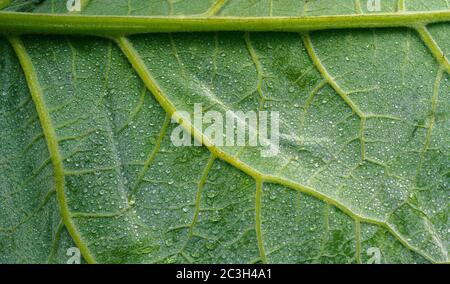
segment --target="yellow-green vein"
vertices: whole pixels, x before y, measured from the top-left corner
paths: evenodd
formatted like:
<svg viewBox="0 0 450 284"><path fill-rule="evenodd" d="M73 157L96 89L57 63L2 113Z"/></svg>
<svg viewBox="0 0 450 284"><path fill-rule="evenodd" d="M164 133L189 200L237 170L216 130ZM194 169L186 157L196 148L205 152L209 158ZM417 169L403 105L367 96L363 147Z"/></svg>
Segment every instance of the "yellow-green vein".
<svg viewBox="0 0 450 284"><path fill-rule="evenodd" d="M129 199L131 199L136 192L143 180L148 170L152 164L154 159L160 148L171 120L169 115L167 113L166 116L160 131L156 140L155 145L152 151L145 162L133 187L130 192Z"/></svg>
<svg viewBox="0 0 450 284"><path fill-rule="evenodd" d="M191 222L189 226L189 230L187 238L184 244L179 253L185 256L183 253L185 249L192 237L195 224L196 224L200 211L200 207L201 197L203 190L209 174L216 158L212 153L210 157L208 160L199 180L196 194L194 212ZM189 260L190 258L188 257L184 257Z"/></svg>
<svg viewBox="0 0 450 284"><path fill-rule="evenodd" d="M56 133L49 113L43 97L42 89L39 83L37 75L35 71L34 66L21 39L17 37L9 37L8 39L15 51L21 65L34 103L39 117L40 123L44 133L54 170L55 187L61 215L65 225L73 239L87 261L91 263L96 263L95 259L86 244L83 240L74 223L68 205L65 193L65 183L64 168L61 154L60 153Z"/></svg>
<svg viewBox="0 0 450 284"><path fill-rule="evenodd" d="M361 14L326 16L271 17L245 17L171 16L160 17L150 16L106 16L102 15L60 14L21 13L15 12L0 12L0 34L83 34L109 36L121 36L154 32L199 32L222 31L279 31L294 32L333 29L364 28L409 27L415 27L435 23L450 21L450 11L446 11L391 13Z"/></svg>
<svg viewBox="0 0 450 284"><path fill-rule="evenodd" d="M445 70L449 75L450 73L450 62L449 60L441 49L428 30L426 26L421 26L416 29L422 39L424 43L429 49L432 54L438 62Z"/></svg>
<svg viewBox="0 0 450 284"><path fill-rule="evenodd" d="M262 211L262 203L263 185L263 181L260 179L255 179L256 184L255 203L255 226L257 239L258 247L260 254L261 260L263 263L267 263L267 259L262 233L262 219L261 221L262 214L261 209Z"/></svg>

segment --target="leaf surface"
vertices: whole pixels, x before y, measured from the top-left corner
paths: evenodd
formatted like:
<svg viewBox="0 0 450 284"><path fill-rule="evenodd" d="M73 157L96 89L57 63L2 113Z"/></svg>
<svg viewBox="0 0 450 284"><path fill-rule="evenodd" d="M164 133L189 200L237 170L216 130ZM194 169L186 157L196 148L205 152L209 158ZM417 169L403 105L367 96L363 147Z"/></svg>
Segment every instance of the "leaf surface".
<svg viewBox="0 0 450 284"><path fill-rule="evenodd" d="M65 262L66 249L76 243L87 262L118 263L255 263L368 263L375 249L381 252L381 262L396 263L448 262L449 141L450 51L449 24L444 22L425 26L366 29L344 29L295 33L273 32L159 33L109 37L22 35L7 36L0 41L1 97L0 122L2 126L1 145L0 262ZM274 157L262 159L259 147L174 147L169 137L176 125L169 120L175 110L192 112L195 103L202 103L205 108L223 113L229 110L264 110L280 112L280 154ZM258 16L345 15L367 13L362 1L342 1L336 6L333 1L152 1L116 1L83 1L81 14L165 16L176 15ZM383 1L383 12L449 10L446 1ZM67 14L65 1L12 1L6 10ZM191 127L193 123L188 117L182 124L197 139L205 138L205 133Z"/></svg>

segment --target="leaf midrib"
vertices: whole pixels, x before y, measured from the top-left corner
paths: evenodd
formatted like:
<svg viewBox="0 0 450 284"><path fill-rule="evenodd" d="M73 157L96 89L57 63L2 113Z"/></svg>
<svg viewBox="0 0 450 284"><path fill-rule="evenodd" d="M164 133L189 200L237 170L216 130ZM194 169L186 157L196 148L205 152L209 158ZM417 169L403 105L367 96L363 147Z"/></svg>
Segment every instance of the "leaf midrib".
<svg viewBox="0 0 450 284"><path fill-rule="evenodd" d="M246 31L250 32L261 31L279 31L292 32L334 29L359 28L418 27L430 24L450 21L450 9L441 11L421 12L405 12L401 11L390 13L342 15L330 16L312 16L278 17L266 16L262 17L208 16L118 16L58 14L40 13L0 12L0 34L43 34L61 34L106 35L113 36L145 33L174 32L200 32L223 31Z"/></svg>

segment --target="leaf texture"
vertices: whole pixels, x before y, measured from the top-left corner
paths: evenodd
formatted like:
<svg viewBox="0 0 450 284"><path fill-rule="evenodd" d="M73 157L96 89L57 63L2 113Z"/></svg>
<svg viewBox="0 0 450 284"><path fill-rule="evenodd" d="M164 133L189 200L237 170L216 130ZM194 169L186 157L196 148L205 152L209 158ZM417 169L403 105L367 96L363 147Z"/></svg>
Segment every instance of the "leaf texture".
<svg viewBox="0 0 450 284"><path fill-rule="evenodd" d="M449 231L449 193L450 25L444 22L411 27L348 29L301 32L275 32L155 33L99 37L68 35L24 35L5 35L0 41L0 121L2 132L0 138L0 262L67 262L66 249L76 245L88 263L365 263L371 261L371 248L379 249L383 263L448 263ZM173 112L180 110L192 112L196 102L221 113L230 110L271 110L280 112L280 154L274 157L261 159L259 147L174 147L169 137L176 126L170 119ZM199 16L269 17L274 16L310 16L367 14L365 1L240 1L110 1L82 1L82 15ZM448 1L383 1L382 12L399 14L411 11L449 11ZM4 10L34 13L67 13L66 1L13 1ZM197 139L205 138L189 119L182 124Z"/></svg>

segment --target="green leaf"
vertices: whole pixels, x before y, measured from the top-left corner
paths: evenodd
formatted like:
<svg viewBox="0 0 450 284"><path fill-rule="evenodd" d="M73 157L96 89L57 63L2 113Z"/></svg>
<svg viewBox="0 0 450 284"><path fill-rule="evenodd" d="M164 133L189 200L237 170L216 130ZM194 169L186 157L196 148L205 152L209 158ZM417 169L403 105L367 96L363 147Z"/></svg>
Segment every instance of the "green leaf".
<svg viewBox="0 0 450 284"><path fill-rule="evenodd" d="M67 249L77 245L87 263L124 263L448 263L449 232L450 28L450 8L447 1L383 1L382 10L374 14L366 10L366 1L276 1L203 0L187 1L81 1L81 12L68 13L65 1L0 1L6 11L0 13L0 213L0 263L68 262ZM217 112L261 110L280 111L280 153L273 157L261 157L261 147L225 147L210 145L205 133L194 127L190 117L181 121L183 128L208 146L175 147L169 137L177 125L170 120L175 111L193 112L196 102Z"/></svg>

